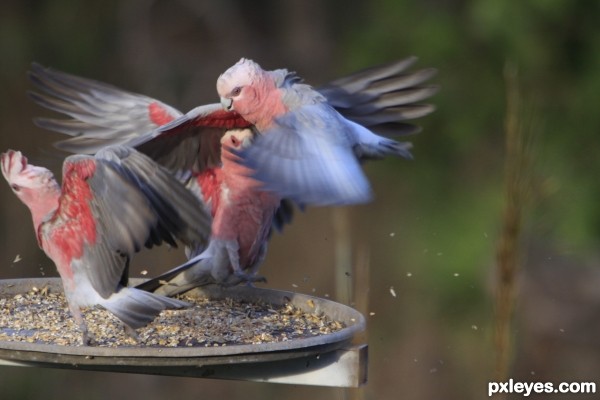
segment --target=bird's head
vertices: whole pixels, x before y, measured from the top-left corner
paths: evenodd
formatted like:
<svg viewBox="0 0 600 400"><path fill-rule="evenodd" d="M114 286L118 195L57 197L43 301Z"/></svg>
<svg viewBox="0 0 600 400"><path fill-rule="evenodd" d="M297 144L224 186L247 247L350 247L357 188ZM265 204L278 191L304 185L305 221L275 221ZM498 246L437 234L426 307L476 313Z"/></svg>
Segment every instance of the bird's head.
<svg viewBox="0 0 600 400"><path fill-rule="evenodd" d="M29 205L31 201L35 201L40 191L49 189L55 190L58 186L51 171L45 168L36 166L29 164L27 158L19 151L9 150L0 155L0 159L2 174L9 184L12 190L25 204Z"/></svg>
<svg viewBox="0 0 600 400"><path fill-rule="evenodd" d="M231 67L220 76L217 81L217 91L220 97L222 106L228 111L234 110L244 117L254 112L260 105L260 89L265 77L265 71L256 63L248 59L243 58Z"/></svg>
<svg viewBox="0 0 600 400"><path fill-rule="evenodd" d="M263 184L251 177L255 171L243 165L241 153L252 145L255 135L255 131L247 129L233 129L225 132L221 139L221 151L222 173L223 181L230 187L236 187L239 189L243 188L243 191L257 189Z"/></svg>
<svg viewBox="0 0 600 400"><path fill-rule="evenodd" d="M221 141L221 145L225 147L230 148L237 150L242 150L248 148L252 143L254 135L251 129L234 129L233 130L229 130L222 136Z"/></svg>

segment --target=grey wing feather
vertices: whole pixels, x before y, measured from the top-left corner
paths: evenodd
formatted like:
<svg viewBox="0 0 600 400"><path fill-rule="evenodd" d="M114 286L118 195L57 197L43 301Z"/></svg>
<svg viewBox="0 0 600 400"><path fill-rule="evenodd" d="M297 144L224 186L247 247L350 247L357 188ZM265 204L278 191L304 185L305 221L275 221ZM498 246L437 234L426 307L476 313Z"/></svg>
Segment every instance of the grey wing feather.
<svg viewBox="0 0 600 400"><path fill-rule="evenodd" d="M106 164L97 162L94 175L87 181L94 197L89 204L94 218L96 229L96 242L85 246L82 265L92 285L103 298L107 298L115 291L119 284L123 284L127 280L126 271L130 256L141 248L144 244L152 226L156 224L157 219L141 193L132 182L120 173ZM73 156L66 159L70 162L78 162L82 156Z"/></svg>
<svg viewBox="0 0 600 400"><path fill-rule="evenodd" d="M95 245L86 247L85 257L95 260L86 264L97 266L87 271L92 285L105 298L114 292L116 287L126 281L126 269L129 258L144 246L158 245L164 242L176 245L175 238L188 245L206 246L210 232L210 218L196 197L166 171L146 157L132 149L121 147L109 147L96 154L96 169L94 175L88 179L88 183L93 196L90 206L95 217L97 233L99 239ZM83 156L71 156L71 160Z"/></svg>
<svg viewBox="0 0 600 400"><path fill-rule="evenodd" d="M131 181L137 184L138 188L150 202L154 211L159 217L157 228L161 234L158 238L168 241L170 236L190 246L206 244L210 231L212 221L208 212L196 196L170 174L167 170L145 155L133 149L122 146L113 146L104 149L97 154L96 158L112 160L116 155L119 159L118 164Z"/></svg>
<svg viewBox="0 0 600 400"><path fill-rule="evenodd" d="M158 276L154 278L148 280L136 286L136 289L153 292L161 286L162 286L164 281L168 282L176 276L192 267L197 264L199 259L204 255L200 254L196 256L191 258L182 264L165 272Z"/></svg>
<svg viewBox="0 0 600 400"><path fill-rule="evenodd" d="M71 119L35 118L34 123L42 128L65 134L73 137L56 143L56 147L67 152L94 154L103 148L112 145L123 145L136 148L170 170L179 174L185 171L200 171L207 167L217 166L220 161L220 138L224 132L224 128L217 128L194 126L193 119L205 117L216 111L223 111L220 103L197 107L184 115L177 110L152 98L122 90L113 86L89 79L83 78L33 64L29 76L34 85L46 94L30 92L30 96L38 105L71 117ZM150 104L155 104L173 119L170 123L160 126L151 121L149 110Z"/></svg>
<svg viewBox="0 0 600 400"><path fill-rule="evenodd" d="M149 113L149 106L154 103L174 119L183 114L168 105L146 96L125 91L110 85L43 67L34 63L29 74L30 81L45 94L30 93L31 98L40 106L71 116L71 120L40 118L33 121L40 127L60 132L75 137L59 143L58 147L73 152L92 154L101 148L111 144L121 144L132 138L156 128L158 125L151 120Z"/></svg>
<svg viewBox="0 0 600 400"><path fill-rule="evenodd" d="M212 112L222 111L222 106L218 104L210 104L197 107L186 114L150 132L132 139L125 144L137 149L168 169L173 172L191 171L198 172L210 167L220 165L220 139L225 132L225 128L198 126L193 121L209 116Z"/></svg>
<svg viewBox="0 0 600 400"><path fill-rule="evenodd" d="M276 192L283 198L289 198L301 205L338 205L364 203L371 199L370 186L343 132L345 126L334 116L320 118L313 115L304 115L302 110L288 112L284 119L280 118L275 121L274 127L258 136L250 147L237 153L242 159L243 164L256 172L252 175L264 184L263 189ZM311 112L322 112L323 108L318 105L311 108Z"/></svg>
<svg viewBox="0 0 600 400"><path fill-rule="evenodd" d="M336 80L316 89L327 98L328 102L332 106L345 117L368 128L377 133L388 135L402 135L415 133L419 131L419 127L406 121L424 116L434 111L435 107L430 104L423 104L419 103L435 94L438 90L438 86L423 84L436 74L436 70L431 68L411 72L407 70L417 61L416 57L409 58L384 65L367 69Z"/></svg>

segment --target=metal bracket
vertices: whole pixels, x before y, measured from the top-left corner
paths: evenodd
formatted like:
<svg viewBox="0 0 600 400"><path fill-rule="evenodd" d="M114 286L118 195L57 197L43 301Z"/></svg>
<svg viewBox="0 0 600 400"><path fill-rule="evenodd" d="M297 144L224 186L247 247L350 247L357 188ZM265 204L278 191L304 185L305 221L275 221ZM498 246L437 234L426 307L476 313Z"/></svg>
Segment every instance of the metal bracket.
<svg viewBox="0 0 600 400"><path fill-rule="evenodd" d="M171 367L159 366L95 365L59 364L47 362L23 362L0 359L0 365L4 366L37 367L46 367L96 371L132 373L142 373L158 375L179 376L215 379L242 380L249 381L288 384L339 387L359 387L367 383L368 345L363 344L314 355L289 359L259 362L207 365L196 367L189 366L185 367L177 366Z"/></svg>

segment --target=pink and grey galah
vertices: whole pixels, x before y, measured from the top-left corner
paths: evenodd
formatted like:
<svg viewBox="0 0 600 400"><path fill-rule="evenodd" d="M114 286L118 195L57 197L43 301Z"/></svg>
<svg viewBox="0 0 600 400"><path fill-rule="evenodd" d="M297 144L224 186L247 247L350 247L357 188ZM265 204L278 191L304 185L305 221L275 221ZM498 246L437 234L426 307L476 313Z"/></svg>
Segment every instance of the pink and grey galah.
<svg viewBox="0 0 600 400"><path fill-rule="evenodd" d="M128 334L135 336L135 330L151 322L162 310L186 307L187 303L127 286L129 261L132 255L142 248L165 243L176 246L178 240L188 245L207 246L211 219L193 194L169 173L146 156L130 148L115 145L98 152L95 156L75 155L68 157L63 164L62 186L58 184L51 172L45 168L31 165L21 152L10 150L0 156L1 170L15 195L30 209L39 246L55 264L60 275L71 314L81 330L84 344L89 344L91 340L81 309L86 307L99 305L112 313L122 321Z"/></svg>
<svg viewBox="0 0 600 400"><path fill-rule="evenodd" d="M187 181L188 186L207 204L214 218L213 222L211 244L204 254L191 248L190 256L203 262L186 272L184 281L234 283L245 277L249 280L264 257L268 234L272 225L279 229L290 219L291 204L276 191L265 190L264 183L253 178L254 171L243 165L238 154L244 155L261 132L235 110L224 110L221 104L211 104L197 107L185 114L155 99L125 91L106 84L34 65L29 77L45 94L31 93L33 99L42 106L71 116L73 120L36 119L39 126L73 136L69 139L58 143L56 147L73 152L93 153L109 144L124 143L146 154ZM418 128L407 121L430 113L434 106L418 103L436 93L437 87L423 84L436 73L433 69L407 72L416 59L412 58L369 69L334 81L317 89L332 107L351 120L387 134L403 135L417 132ZM280 89L301 87L305 91L312 90L293 73L278 69L277 74L284 76ZM242 244L250 239L239 239L237 244L226 237L234 237L236 228L239 236L249 238L252 231L256 236L251 246ZM171 270L146 286L156 288L156 282L170 279L173 275ZM357 159L376 156L380 153L361 151L352 155ZM407 146L398 144L403 156ZM180 292L172 284L169 293ZM274 199L280 202L272 213ZM174 269L181 272L190 266L189 261L186 267ZM302 204L320 204L303 200ZM223 260L231 264L225 269ZM341 203L355 202L348 198ZM239 219L249 223L238 224Z"/></svg>
<svg viewBox="0 0 600 400"><path fill-rule="evenodd" d="M284 70L265 71L255 62L243 58L218 78L216 87L225 110L236 112L253 125L260 134L251 146L235 153L241 158L240 163L253 170L253 177L263 183L263 190L273 191L283 198L289 198L300 204L319 205L340 205L362 203L372 200L371 188L358 160L365 158L381 158L388 155L411 158L410 144L393 140L377 135L363 126L344 117L329 104L326 97L308 85L298 81L296 75Z"/></svg>

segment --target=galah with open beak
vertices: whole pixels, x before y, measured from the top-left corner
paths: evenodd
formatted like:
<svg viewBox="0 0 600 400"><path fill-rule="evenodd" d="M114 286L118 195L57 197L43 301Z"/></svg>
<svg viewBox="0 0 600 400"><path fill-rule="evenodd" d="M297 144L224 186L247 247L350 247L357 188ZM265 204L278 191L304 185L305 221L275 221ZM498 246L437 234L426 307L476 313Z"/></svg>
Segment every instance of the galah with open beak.
<svg viewBox="0 0 600 400"><path fill-rule="evenodd" d="M29 164L27 158L17 151L10 150L0 156L2 174L17 197L30 209L39 245L55 264L60 275L71 314L81 330L84 344L90 344L91 340L81 309L85 307L98 305L108 310L122 321L128 334L135 336L135 330L151 322L162 310L186 307L188 303L125 286L128 279L128 264L132 255L144 246L149 247L165 242L175 247L178 239L187 245L199 247L207 245L211 219L195 196L169 173L146 156L130 148L117 146L104 149L95 156L79 155L70 156L64 161L62 187L58 184L51 172L47 169Z"/></svg>
<svg viewBox="0 0 600 400"><path fill-rule="evenodd" d="M236 153L241 158L240 163L253 171L253 177L263 183L263 189L277 193L281 198L290 198L300 204L319 205L338 205L364 203L372 198L371 188L360 164L360 158L381 158L388 155L411 158L410 143L396 141L377 135L363 126L344 117L330 105L325 96L299 80L296 75L285 70L265 71L256 63L247 59L242 59L221 75L217 81L217 88L223 107L228 111L234 111L253 125L259 134L252 146Z"/></svg>

